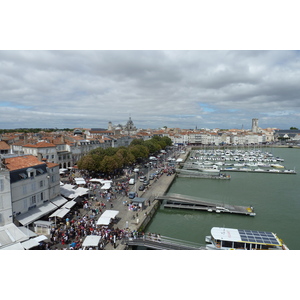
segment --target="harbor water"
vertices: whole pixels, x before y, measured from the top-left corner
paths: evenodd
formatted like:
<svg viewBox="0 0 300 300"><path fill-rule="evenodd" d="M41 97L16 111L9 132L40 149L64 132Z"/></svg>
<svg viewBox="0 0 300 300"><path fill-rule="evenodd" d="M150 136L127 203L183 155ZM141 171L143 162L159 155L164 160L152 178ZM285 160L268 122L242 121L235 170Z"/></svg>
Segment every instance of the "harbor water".
<svg viewBox="0 0 300 300"><path fill-rule="evenodd" d="M205 198L221 204L228 204L246 206L253 206L256 214L254 217L242 215L178 209L172 209L160 207L152 221L146 229L147 232L158 233L165 236L198 243L205 244L205 236L210 235L210 231L212 227L224 227L253 230L268 231L276 233L291 250L300 250L300 172L300 149L292 148L266 148L261 151L267 151L272 153L276 157L284 158L284 162L280 162L287 169L295 169L298 174L283 174L228 172L231 176L231 180L220 180L189 178L176 178L169 190L169 193L175 193L194 197Z"/></svg>

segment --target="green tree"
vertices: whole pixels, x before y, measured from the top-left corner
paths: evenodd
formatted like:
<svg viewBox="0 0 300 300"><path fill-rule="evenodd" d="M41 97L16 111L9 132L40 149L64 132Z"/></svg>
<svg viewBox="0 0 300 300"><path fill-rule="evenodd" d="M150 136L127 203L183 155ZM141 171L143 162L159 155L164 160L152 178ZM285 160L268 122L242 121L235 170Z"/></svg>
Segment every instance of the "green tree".
<svg viewBox="0 0 300 300"><path fill-rule="evenodd" d="M100 165L101 171L103 171L105 173L111 173L115 170L118 169L119 165L118 165L116 157L112 156L105 156L103 160L101 161Z"/></svg>

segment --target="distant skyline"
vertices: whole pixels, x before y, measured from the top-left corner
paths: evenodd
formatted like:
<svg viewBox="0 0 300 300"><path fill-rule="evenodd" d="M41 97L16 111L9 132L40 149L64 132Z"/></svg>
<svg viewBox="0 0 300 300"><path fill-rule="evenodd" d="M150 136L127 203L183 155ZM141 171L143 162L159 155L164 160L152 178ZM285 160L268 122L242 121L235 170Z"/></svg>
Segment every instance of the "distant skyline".
<svg viewBox="0 0 300 300"><path fill-rule="evenodd" d="M281 129L287 129L291 127L300 127L300 60L299 51L221 51L197 51L145 51L111 51L107 50L91 51L0 51L0 129L29 128L73 128L80 127L89 128L98 127L107 128L108 122L125 124L130 116L137 128L179 127L183 129L196 128L250 129L253 117L259 119L259 128L274 127Z"/></svg>

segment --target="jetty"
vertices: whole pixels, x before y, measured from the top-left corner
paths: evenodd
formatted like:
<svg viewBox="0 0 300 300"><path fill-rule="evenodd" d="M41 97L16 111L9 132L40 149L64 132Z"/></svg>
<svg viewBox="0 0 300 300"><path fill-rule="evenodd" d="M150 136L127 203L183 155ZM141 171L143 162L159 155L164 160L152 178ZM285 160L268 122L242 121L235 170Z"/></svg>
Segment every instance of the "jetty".
<svg viewBox="0 0 300 300"><path fill-rule="evenodd" d="M211 174L194 170L180 169L176 169L176 173L178 177L198 178L207 179L213 179L228 180L232 177L231 176L226 174L221 173L217 174Z"/></svg>
<svg viewBox="0 0 300 300"><path fill-rule="evenodd" d="M288 170L268 169L258 169L242 168L227 167L223 168L220 168L220 171L229 172L235 172L260 173L278 174L296 174L298 173L294 170Z"/></svg>
<svg viewBox="0 0 300 300"><path fill-rule="evenodd" d="M195 210L199 210L211 212L222 213L227 213L254 216L256 215L252 206L241 206L226 204L217 203L212 200L207 199L190 197L185 195L177 194L166 194L161 196L157 196L156 199L164 203L164 207L167 208L188 209Z"/></svg>

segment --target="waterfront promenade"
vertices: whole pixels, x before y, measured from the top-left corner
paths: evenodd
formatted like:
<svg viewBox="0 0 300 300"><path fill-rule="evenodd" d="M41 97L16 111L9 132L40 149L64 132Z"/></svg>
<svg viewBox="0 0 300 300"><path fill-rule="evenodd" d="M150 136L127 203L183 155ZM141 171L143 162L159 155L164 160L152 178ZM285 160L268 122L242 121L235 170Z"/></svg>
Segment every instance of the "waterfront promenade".
<svg viewBox="0 0 300 300"><path fill-rule="evenodd" d="M159 200L154 200L155 196L161 195L166 192L174 179L176 175L174 174L169 176L165 173L155 182L151 181L151 186L142 195L142 192L138 191L138 196L146 199L146 208L137 212L129 210L127 205L123 205L123 201L129 200L128 197L124 196L118 199L112 201L114 210L118 210L119 212L117 219L118 220L114 227L118 227L120 229L125 229L127 225L130 231L138 230L144 223L147 217L154 213L154 211L159 203ZM112 245L110 243L105 246L104 250L124 250L127 246L118 239L116 243L116 248ZM131 189L134 190L134 185ZM148 204L150 200L150 205Z"/></svg>

